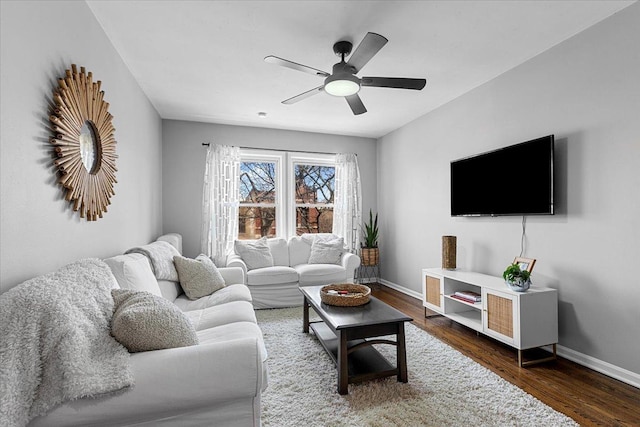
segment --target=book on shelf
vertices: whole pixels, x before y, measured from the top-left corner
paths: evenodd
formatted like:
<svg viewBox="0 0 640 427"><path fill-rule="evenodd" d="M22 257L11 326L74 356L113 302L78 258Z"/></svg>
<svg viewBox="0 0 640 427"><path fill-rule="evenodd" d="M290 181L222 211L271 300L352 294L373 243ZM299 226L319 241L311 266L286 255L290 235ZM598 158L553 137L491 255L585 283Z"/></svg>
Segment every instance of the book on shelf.
<svg viewBox="0 0 640 427"><path fill-rule="evenodd" d="M457 291L451 296L453 296L464 299L470 302L477 302L481 301L481 295L475 292L471 291Z"/></svg>
<svg viewBox="0 0 640 427"><path fill-rule="evenodd" d="M478 301L474 301L451 293L450 298L470 304L474 304L480 302Z"/></svg>

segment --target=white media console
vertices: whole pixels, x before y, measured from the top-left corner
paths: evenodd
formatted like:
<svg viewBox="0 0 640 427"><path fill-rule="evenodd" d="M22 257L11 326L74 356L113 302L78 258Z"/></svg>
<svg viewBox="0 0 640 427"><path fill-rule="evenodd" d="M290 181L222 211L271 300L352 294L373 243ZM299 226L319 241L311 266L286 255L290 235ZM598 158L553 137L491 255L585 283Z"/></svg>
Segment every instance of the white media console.
<svg viewBox="0 0 640 427"><path fill-rule="evenodd" d="M558 341L558 315L557 290L532 286L527 292L515 292L509 289L502 278L473 272L435 268L422 269L423 303L426 318L426 309L447 317L476 331L484 334L518 349L518 362L520 367L556 359L556 345ZM528 361L523 360L522 350L552 345L552 356ZM476 292L481 295L481 301L475 303L463 301L452 297L455 292L464 290Z"/></svg>

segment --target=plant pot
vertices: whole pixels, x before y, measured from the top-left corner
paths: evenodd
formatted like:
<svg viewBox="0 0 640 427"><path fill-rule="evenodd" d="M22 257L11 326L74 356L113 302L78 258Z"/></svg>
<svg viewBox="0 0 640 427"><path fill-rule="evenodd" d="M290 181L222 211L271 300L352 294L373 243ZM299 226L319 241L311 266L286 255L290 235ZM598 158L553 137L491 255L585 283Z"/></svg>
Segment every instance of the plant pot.
<svg viewBox="0 0 640 427"><path fill-rule="evenodd" d="M378 265L379 259L379 248L361 248L361 264L364 266L371 266Z"/></svg>
<svg viewBox="0 0 640 427"><path fill-rule="evenodd" d="M531 280L527 279L526 281L521 279L511 281L507 280L505 282L510 289L516 292L524 292L528 290L530 288L531 284Z"/></svg>

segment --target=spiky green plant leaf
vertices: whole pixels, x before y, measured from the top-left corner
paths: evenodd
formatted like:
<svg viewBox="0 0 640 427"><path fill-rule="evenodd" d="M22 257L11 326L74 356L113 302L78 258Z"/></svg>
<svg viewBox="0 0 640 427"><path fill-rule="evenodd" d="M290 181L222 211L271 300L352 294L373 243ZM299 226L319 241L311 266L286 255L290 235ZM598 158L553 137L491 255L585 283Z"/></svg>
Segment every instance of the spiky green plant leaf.
<svg viewBox="0 0 640 427"><path fill-rule="evenodd" d="M370 248L376 248L378 245L378 236L379 232L378 227L378 215L376 212L375 219L373 215L372 210L370 210L368 223L364 223L364 242L363 247Z"/></svg>

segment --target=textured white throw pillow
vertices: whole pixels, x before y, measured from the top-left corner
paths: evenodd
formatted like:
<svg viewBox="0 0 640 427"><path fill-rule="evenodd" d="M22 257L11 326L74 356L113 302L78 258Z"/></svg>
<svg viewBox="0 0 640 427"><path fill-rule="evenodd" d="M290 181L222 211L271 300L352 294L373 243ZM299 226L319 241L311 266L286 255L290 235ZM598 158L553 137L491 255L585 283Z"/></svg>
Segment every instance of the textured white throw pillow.
<svg viewBox="0 0 640 427"><path fill-rule="evenodd" d="M211 259L202 253L196 259L192 259L180 256L174 256L173 260L178 273L180 285L189 299L194 300L213 293L226 285L224 279Z"/></svg>
<svg viewBox="0 0 640 427"><path fill-rule="evenodd" d="M191 322L180 309L167 300L144 291L137 291L122 289L115 289L111 291L114 301L114 312L111 322L111 335L131 352L139 352L195 345L199 343L195 330Z"/></svg>
<svg viewBox="0 0 640 427"><path fill-rule="evenodd" d="M246 241L236 240L234 243L235 252L240 256L247 266L247 269L250 270L267 267L272 267L274 264L273 258L265 236L260 239L255 241Z"/></svg>
<svg viewBox="0 0 640 427"><path fill-rule="evenodd" d="M308 264L340 264L344 248L344 239L341 237L329 239L316 238L312 244Z"/></svg>

